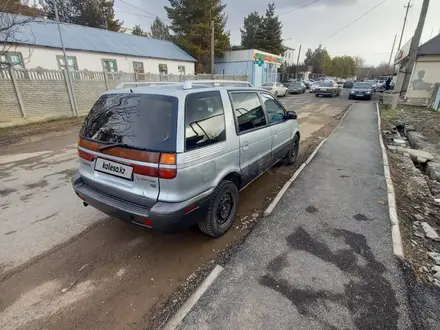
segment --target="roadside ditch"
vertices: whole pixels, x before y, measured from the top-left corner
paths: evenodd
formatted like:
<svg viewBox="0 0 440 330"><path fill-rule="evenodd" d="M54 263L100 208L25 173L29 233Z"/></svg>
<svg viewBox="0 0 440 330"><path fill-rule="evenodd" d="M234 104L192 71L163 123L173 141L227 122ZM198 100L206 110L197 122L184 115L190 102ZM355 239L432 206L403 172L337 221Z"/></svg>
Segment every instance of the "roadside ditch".
<svg viewBox="0 0 440 330"><path fill-rule="evenodd" d="M408 298L412 306L416 323L421 329L440 329L440 319L437 314L440 307L440 162L440 114L425 108L409 107L402 107L395 111L382 106L381 110L382 126L382 134L387 145L391 174L395 190L397 210L405 257L407 264L403 264L409 291Z"/></svg>

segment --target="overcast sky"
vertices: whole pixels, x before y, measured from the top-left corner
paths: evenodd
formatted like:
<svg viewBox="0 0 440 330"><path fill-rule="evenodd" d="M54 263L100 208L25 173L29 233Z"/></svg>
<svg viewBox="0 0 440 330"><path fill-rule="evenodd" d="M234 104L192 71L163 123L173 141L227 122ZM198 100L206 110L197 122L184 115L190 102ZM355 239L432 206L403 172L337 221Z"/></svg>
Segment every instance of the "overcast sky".
<svg viewBox="0 0 440 330"><path fill-rule="evenodd" d="M383 61L388 61L395 33L397 37L396 48L398 43L405 13L404 6L409 0L388 0L359 20L332 37L333 34L384 0L276 0L276 12L283 24L283 37L285 45L296 49L302 44L303 54L307 48L315 48L320 44L327 48L331 56L343 55L360 56L370 65L376 65ZM154 19L152 14L167 18L164 6L169 4L169 0L115 0L116 17L124 21L123 27L130 28L139 23L144 30L148 30ZM227 6L225 10L228 16L227 29L231 31L231 44L240 44L240 28L243 24L244 17L255 10L263 14L267 8L268 0L222 0ZM422 37L422 42L429 40L431 35L434 36L439 33L440 27L439 12L440 14L440 0L431 0L430 6ZM403 40L403 44L411 37L416 27L423 0L412 0L413 7L409 11L407 25ZM314 1L318 2L304 8L289 12L285 12ZM128 4L138 7L145 11L133 7ZM301 56L300 62L305 58Z"/></svg>

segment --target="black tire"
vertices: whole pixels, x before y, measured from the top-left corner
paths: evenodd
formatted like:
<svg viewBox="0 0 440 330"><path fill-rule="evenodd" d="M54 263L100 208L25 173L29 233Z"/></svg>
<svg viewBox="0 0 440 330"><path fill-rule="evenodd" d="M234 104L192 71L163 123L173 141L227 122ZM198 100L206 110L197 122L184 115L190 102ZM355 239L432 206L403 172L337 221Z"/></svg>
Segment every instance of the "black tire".
<svg viewBox="0 0 440 330"><path fill-rule="evenodd" d="M239 194L237 187L232 181L224 180L216 188L211 198L207 212L204 218L201 219L198 224L201 231L213 237L219 237L225 234L232 225L235 219L238 208ZM232 204L228 206L223 205L223 207L230 207L230 210L221 210L218 208L222 207L221 203ZM227 212L227 219L219 218L219 213L223 212ZM227 196L225 201L223 196Z"/></svg>
<svg viewBox="0 0 440 330"><path fill-rule="evenodd" d="M315 97L319 97L319 94L315 94Z"/></svg>
<svg viewBox="0 0 440 330"><path fill-rule="evenodd" d="M371 100L372 100L372 96L371 95L366 99Z"/></svg>
<svg viewBox="0 0 440 330"><path fill-rule="evenodd" d="M349 94L348 99L351 100L352 98L351 94L350 96Z"/></svg>
<svg viewBox="0 0 440 330"><path fill-rule="evenodd" d="M288 154L286 155L285 162L286 165L293 165L296 161L298 157L299 151L299 145L300 143L298 134L296 134L293 139L290 145Z"/></svg>

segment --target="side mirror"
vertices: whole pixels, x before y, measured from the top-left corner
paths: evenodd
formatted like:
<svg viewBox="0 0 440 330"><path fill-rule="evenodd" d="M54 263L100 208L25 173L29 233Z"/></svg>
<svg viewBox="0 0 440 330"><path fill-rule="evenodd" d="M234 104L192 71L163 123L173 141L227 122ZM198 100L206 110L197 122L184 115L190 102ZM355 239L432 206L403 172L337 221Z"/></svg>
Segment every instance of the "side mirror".
<svg viewBox="0 0 440 330"><path fill-rule="evenodd" d="M288 111L287 114L287 120L295 120L297 119L297 115L295 111Z"/></svg>

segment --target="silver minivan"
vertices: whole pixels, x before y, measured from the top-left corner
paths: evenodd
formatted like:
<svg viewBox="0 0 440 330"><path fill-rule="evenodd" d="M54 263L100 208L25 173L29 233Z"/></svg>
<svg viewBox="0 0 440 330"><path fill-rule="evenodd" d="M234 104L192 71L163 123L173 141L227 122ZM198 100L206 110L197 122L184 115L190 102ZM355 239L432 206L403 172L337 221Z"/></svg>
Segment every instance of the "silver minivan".
<svg viewBox="0 0 440 330"><path fill-rule="evenodd" d="M113 217L141 226L156 229L162 232L171 232L197 224L203 232L214 237L219 237L230 228L235 218L239 201L239 191L281 160L293 165L298 156L300 137L296 113L287 111L269 92L259 88L200 84L195 81L176 84L154 85L131 88L120 88L107 92L101 96L91 110L84 122L79 135L78 150L80 161L79 169L72 179L74 190L85 206L90 205Z"/></svg>

